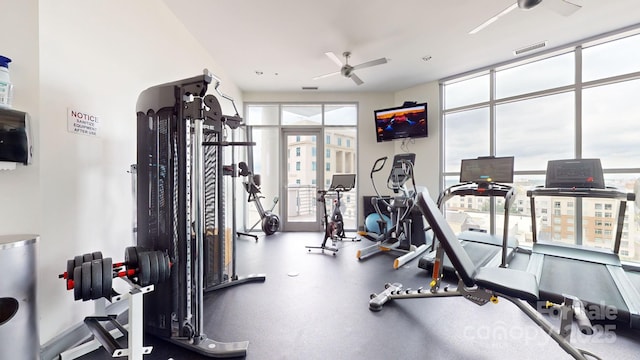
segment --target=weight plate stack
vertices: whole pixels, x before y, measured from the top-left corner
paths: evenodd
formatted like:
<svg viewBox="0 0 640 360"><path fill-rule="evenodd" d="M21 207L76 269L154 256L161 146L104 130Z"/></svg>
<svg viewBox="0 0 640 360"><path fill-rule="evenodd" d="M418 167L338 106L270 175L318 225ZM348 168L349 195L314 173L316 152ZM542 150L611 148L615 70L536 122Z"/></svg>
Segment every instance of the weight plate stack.
<svg viewBox="0 0 640 360"><path fill-rule="evenodd" d="M164 282L170 278L170 260L168 255L161 251L148 251L138 253L138 277L140 286L147 286L153 284L158 284Z"/></svg>

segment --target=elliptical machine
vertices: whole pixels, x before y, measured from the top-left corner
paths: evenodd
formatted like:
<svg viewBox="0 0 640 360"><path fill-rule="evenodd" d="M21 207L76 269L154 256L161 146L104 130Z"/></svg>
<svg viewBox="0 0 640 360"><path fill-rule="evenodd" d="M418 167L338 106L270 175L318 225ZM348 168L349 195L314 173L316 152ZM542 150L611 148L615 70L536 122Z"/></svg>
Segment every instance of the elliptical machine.
<svg viewBox="0 0 640 360"><path fill-rule="evenodd" d="M306 246L309 252L313 249L318 249L331 251L333 256L339 250L336 246L336 242L346 239L353 241L360 241L360 238L352 237L347 237L344 230L344 225L341 207L342 206L340 193L352 190L355 185L355 174L333 174L331 185L328 190L318 190L318 194L317 201L322 203L323 211L323 223L325 230L323 242L320 246ZM333 201L331 217L328 215L326 203L326 196L328 192L335 192L337 197ZM326 241L332 239L332 246L327 246Z"/></svg>
<svg viewBox="0 0 640 360"><path fill-rule="evenodd" d="M387 187L394 192L394 196L390 198L382 196L376 187L373 175L384 167L387 157L378 158L371 169L371 178L376 197L372 198L372 203L378 217L379 233L368 233L364 235L377 243L357 250L357 259L361 260L377 253L390 251L399 252L403 254L394 260L393 267L397 269L423 253L429 248L422 215L415 205L417 193L413 170L415 159L415 153L406 153L394 155L392 168L387 181ZM388 210L390 214L390 224L386 221L387 217L382 212L379 203L383 204ZM410 182L411 189L405 185Z"/></svg>
<svg viewBox="0 0 640 360"><path fill-rule="evenodd" d="M260 199L265 197L260 195L261 193L259 186L260 186L260 175L251 173L248 166L245 162L240 162L238 166L240 170L239 175L244 176L248 179L243 182L245 189L249 195L248 202L253 202L260 216L260 220L251 227L247 233L243 232L237 232L238 236L242 235L252 237L257 241L259 236L249 233L261 222L261 228L266 235L271 235L279 230L280 220L278 216L272 212L278 202L278 197L274 198L272 207L268 210L265 210Z"/></svg>

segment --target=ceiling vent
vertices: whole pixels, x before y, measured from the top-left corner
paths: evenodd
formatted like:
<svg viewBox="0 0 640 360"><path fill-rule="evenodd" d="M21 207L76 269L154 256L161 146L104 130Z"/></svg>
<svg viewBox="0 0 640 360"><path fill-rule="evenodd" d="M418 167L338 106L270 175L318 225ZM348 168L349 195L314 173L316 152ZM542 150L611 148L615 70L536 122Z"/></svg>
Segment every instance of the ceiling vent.
<svg viewBox="0 0 640 360"><path fill-rule="evenodd" d="M318 90L318 87L316 86L304 86L303 85L302 90Z"/></svg>
<svg viewBox="0 0 640 360"><path fill-rule="evenodd" d="M547 41L545 41L538 43L534 44L518 49L514 50L514 55L520 55L527 52L546 47L547 45Z"/></svg>

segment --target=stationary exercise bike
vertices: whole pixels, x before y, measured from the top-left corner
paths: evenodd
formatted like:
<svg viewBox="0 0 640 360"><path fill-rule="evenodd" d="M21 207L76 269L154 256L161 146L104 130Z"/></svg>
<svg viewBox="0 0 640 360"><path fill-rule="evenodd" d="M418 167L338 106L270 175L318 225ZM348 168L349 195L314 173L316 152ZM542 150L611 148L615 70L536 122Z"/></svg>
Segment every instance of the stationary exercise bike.
<svg viewBox="0 0 640 360"><path fill-rule="evenodd" d="M280 220L278 216L272 212L278 201L278 197L275 197L271 209L265 211L260 199L265 197L260 195L260 175L252 173L245 162L240 162L238 166L240 170L239 175L247 177L247 181L243 182L245 189L249 195L248 202L253 202L260 216L260 220L253 225L249 230L250 233L260 222L263 232L267 235L271 235L279 230ZM252 237L257 241L258 236L253 234L241 232L237 232L238 236L242 235Z"/></svg>
<svg viewBox="0 0 640 360"><path fill-rule="evenodd" d="M312 249L318 249L331 251L333 255L339 250L336 246L336 242L347 239L351 241L360 241L360 238L352 237L347 237L344 230L344 223L341 208L341 198L340 193L350 191L355 185L355 174L333 174L332 181L329 190L318 190L318 194L317 201L322 203L323 211L323 224L325 231L323 242L320 246L306 246L309 252ZM333 201L331 216L327 213L326 198L327 192L335 192L337 197ZM332 239L332 247L326 244L328 239Z"/></svg>

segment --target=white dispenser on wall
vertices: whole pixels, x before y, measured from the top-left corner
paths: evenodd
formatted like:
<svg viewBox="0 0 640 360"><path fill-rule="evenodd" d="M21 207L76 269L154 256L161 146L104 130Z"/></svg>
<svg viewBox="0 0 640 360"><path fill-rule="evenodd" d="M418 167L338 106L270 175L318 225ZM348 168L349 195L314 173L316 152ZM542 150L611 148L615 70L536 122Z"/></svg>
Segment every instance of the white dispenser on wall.
<svg viewBox="0 0 640 360"><path fill-rule="evenodd" d="M12 92L13 85L10 80L9 67L8 69L11 59L4 56L0 55L0 108L11 108Z"/></svg>
<svg viewBox="0 0 640 360"><path fill-rule="evenodd" d="M0 163L6 162L21 163L25 165L31 163L32 151L32 147L30 139L30 117L28 113L11 109L0 108ZM7 169L5 167L0 166L0 169Z"/></svg>
<svg viewBox="0 0 640 360"><path fill-rule="evenodd" d="M30 142L30 121L29 114L21 111L13 110L11 105L13 86L10 80L9 69L10 58L0 55L0 169L14 169L16 163L22 163L26 165L31 162L32 150Z"/></svg>

